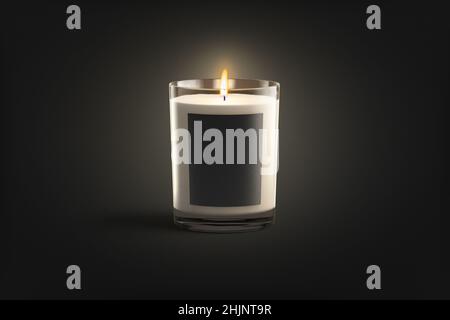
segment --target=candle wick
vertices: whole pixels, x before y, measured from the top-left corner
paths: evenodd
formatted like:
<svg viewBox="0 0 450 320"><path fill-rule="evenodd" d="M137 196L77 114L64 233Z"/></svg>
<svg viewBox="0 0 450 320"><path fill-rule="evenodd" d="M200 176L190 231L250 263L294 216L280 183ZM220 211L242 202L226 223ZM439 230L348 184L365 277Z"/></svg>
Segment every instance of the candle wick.
<svg viewBox="0 0 450 320"><path fill-rule="evenodd" d="M225 101L226 100L226 96L224 95L223 97L223 101Z"/></svg>

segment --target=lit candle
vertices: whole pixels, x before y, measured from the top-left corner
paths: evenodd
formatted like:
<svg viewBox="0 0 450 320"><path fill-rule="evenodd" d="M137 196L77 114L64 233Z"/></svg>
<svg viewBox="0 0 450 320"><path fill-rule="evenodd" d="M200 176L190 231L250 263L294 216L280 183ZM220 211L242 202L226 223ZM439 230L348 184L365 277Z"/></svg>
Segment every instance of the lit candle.
<svg viewBox="0 0 450 320"><path fill-rule="evenodd" d="M228 79L228 71L224 70L221 79L207 80L189 80L170 83L170 105L172 156L173 204L175 223L192 230L220 232L252 230L262 228L272 222L276 203L276 174L278 162L278 130L279 84L272 81Z"/></svg>

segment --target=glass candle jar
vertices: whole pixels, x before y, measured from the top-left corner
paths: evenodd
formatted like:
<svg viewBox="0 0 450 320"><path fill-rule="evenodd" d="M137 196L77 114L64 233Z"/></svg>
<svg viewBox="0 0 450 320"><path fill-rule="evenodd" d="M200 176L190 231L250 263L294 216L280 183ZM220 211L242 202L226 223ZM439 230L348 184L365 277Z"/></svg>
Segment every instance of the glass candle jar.
<svg viewBox="0 0 450 320"><path fill-rule="evenodd" d="M227 79L226 90L221 79L175 81L169 84L173 198L174 220L177 225L194 231L217 232L232 232L256 230L271 224L274 218L276 203L276 181L278 166L278 125L280 85L274 81L241 79Z"/></svg>

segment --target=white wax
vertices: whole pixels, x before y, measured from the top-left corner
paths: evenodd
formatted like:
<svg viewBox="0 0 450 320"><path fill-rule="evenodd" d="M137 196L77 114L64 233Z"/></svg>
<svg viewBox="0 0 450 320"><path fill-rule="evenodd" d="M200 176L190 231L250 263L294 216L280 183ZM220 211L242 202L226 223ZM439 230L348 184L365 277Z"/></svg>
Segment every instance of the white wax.
<svg viewBox="0 0 450 320"><path fill-rule="evenodd" d="M172 140L172 144L176 142L175 130L180 128L188 129L188 113L203 114L221 114L225 115L248 114L263 114L263 128L273 133L278 127L278 111L279 105L278 100L273 97L267 96L243 94L228 94L224 102L223 97L217 94L200 94L179 96L170 100L171 134ZM276 196L276 173L261 175L261 203L256 205L227 207L215 207L194 205L190 204L189 181L189 166L185 164L177 165L172 163L173 197L173 207L181 212L194 213L200 217L225 217L244 216L271 210L275 208ZM278 153L278 149L270 155L273 157L272 162L277 161Z"/></svg>
<svg viewBox="0 0 450 320"><path fill-rule="evenodd" d="M228 107L224 109L246 106L257 105L272 104L276 103L276 99L272 97L259 95L239 94L228 94L224 100L223 96L216 94L196 94L194 95L187 95L181 96L171 99L171 101L179 103L197 105L202 105L204 106L220 108L226 106Z"/></svg>

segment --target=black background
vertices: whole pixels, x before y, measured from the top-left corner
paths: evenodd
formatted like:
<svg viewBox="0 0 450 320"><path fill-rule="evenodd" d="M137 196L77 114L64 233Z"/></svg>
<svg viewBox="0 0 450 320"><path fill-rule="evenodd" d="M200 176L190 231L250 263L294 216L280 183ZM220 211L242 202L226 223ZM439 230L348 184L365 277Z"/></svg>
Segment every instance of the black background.
<svg viewBox="0 0 450 320"><path fill-rule="evenodd" d="M215 298L219 299L372 298L450 298L447 229L446 131L449 78L449 33L448 12L441 2L376 2L382 8L382 30L370 31L365 27L367 2L228 2L221 1L197 2L76 2L82 9L82 31L69 31L66 27L66 9L70 2L2 3L2 135L1 298ZM280 170L278 175L277 224L261 232L225 235L192 233L176 229L172 224L168 84L171 80L217 77L222 67L228 67L232 77L272 79L281 83L280 118ZM368 291L365 285L367 265L379 264L382 271L382 291ZM82 291L66 290L66 266L76 264L82 268Z"/></svg>

